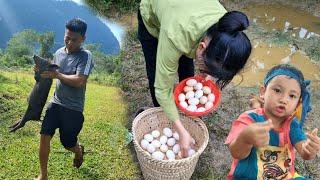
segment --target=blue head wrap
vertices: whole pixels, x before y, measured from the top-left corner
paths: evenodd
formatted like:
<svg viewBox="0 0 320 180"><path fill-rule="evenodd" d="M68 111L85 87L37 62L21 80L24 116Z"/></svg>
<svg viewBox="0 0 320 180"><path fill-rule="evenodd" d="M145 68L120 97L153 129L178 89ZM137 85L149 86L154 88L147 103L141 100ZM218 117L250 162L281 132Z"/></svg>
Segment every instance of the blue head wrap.
<svg viewBox="0 0 320 180"><path fill-rule="evenodd" d="M310 80L304 80L304 81L300 78L298 74L288 69L284 68L279 68L267 74L267 75L264 80L264 86L268 86L267 85L270 81L272 79L277 76L281 75L285 75L294 79L298 81L300 85L301 89L302 105L302 112L300 122L301 126L303 126L306 116L311 110L311 99L309 87L310 83Z"/></svg>

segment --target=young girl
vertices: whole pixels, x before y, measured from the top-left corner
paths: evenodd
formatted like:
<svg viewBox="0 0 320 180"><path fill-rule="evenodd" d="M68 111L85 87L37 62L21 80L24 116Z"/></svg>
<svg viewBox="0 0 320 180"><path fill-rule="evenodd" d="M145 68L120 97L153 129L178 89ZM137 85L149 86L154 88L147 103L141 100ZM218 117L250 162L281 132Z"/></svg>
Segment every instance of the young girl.
<svg viewBox="0 0 320 180"><path fill-rule="evenodd" d="M310 95L307 89L310 81L305 81L302 72L289 65L278 65L271 69L267 74L264 81L264 86L260 88L260 97L264 102L264 107L248 111L240 115L238 119L233 122L231 130L225 143L227 144L233 158L231 170L228 175L228 179L303 179L303 177L297 175L294 168L295 158L294 147L304 160L310 160L315 158L320 149L320 139L317 135L317 128L310 133L304 133L302 126L306 116L310 109ZM298 118L296 114L297 107L302 105L302 115Z"/></svg>

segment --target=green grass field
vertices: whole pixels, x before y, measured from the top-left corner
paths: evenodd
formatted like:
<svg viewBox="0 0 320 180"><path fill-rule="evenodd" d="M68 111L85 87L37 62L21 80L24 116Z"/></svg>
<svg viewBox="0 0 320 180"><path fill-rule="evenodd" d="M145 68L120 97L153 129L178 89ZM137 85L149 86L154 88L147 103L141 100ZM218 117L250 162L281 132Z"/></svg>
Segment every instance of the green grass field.
<svg viewBox="0 0 320 180"><path fill-rule="evenodd" d="M84 113L85 119L84 126L79 136L79 140L85 147L86 154L84 163L80 169L76 169L72 167L73 154L64 149L59 140L59 134L57 130L52 141L48 167L49 179L132 179L140 174L138 167L134 162L130 151L125 144L125 138L127 131L125 127L127 120L127 106L121 97L121 92L119 88L105 86L90 83L87 85L85 109ZM28 122L25 127L19 130L15 133L8 133L8 127L22 116L27 107L27 98L34 84L33 75L25 73L0 71L0 171L0 179L32 179L39 173L38 151L40 124L41 123L32 121ZM54 90L52 87L49 99L51 99Z"/></svg>

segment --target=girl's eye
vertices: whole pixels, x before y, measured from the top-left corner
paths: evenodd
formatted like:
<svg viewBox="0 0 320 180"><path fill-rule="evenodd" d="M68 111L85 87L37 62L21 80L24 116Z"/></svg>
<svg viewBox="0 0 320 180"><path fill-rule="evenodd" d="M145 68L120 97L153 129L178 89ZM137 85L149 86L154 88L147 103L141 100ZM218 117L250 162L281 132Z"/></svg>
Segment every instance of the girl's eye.
<svg viewBox="0 0 320 180"><path fill-rule="evenodd" d="M273 89L276 93L280 93L281 92L280 89L276 88Z"/></svg>
<svg viewBox="0 0 320 180"><path fill-rule="evenodd" d="M292 94L291 96L290 94L290 98L295 99L297 98L297 96Z"/></svg>

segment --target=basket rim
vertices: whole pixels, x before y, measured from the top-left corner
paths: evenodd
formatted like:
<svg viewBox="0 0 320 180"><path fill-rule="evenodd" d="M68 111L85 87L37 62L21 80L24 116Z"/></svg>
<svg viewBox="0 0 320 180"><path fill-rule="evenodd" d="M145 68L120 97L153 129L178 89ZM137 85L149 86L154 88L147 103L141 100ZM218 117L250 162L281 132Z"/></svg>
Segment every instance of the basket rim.
<svg viewBox="0 0 320 180"><path fill-rule="evenodd" d="M148 114L153 113L163 112L163 109L160 107L152 107L154 108L150 108L142 112L137 116L135 118L132 123L132 128L133 140L135 148L138 151L144 155L144 157L147 157L149 161L157 163L160 163L171 164L171 165L179 163L186 163L191 161L195 158L198 158L206 148L209 141L209 135L208 130L206 126L200 118L195 118L192 120L194 120L199 123L200 127L203 128L204 136L204 141L203 143L196 152L195 154L190 157L185 158L176 160L159 160L152 158L152 157L148 152L141 148L141 147L137 138L135 134L135 128L138 124L138 121L143 117ZM191 117L185 116L189 118Z"/></svg>

